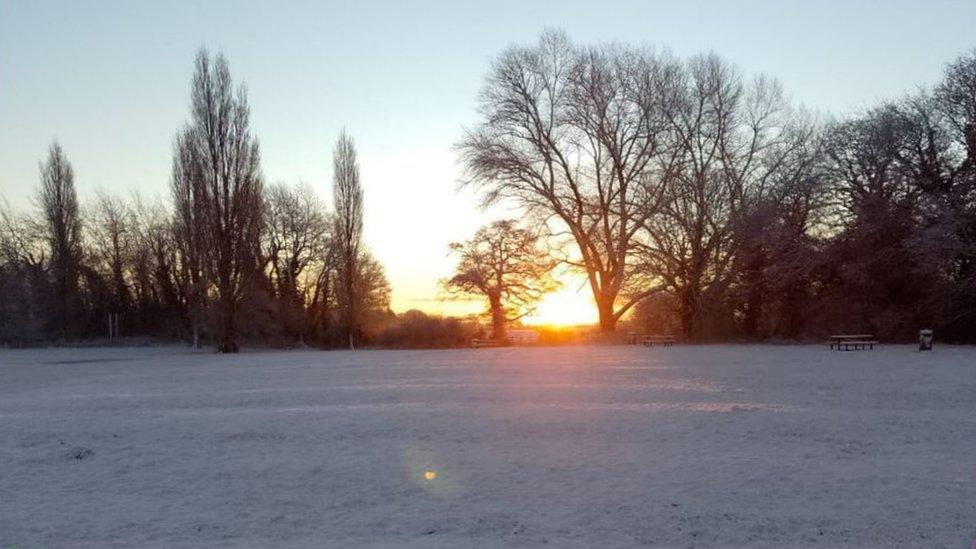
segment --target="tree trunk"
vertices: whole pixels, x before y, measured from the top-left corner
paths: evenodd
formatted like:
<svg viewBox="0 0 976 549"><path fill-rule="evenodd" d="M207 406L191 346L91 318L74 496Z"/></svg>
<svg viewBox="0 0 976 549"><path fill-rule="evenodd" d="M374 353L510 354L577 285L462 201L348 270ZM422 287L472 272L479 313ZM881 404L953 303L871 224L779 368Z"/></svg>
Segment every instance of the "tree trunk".
<svg viewBox="0 0 976 549"><path fill-rule="evenodd" d="M605 297L600 297L597 304L598 308L600 331L604 333L611 333L615 331L617 326L618 318L615 314L613 306L613 299L609 299Z"/></svg>
<svg viewBox="0 0 976 549"><path fill-rule="evenodd" d="M700 338L701 334L700 292L696 286L691 285L685 288L681 293L680 306L680 314L683 336L689 340L694 341Z"/></svg>
<svg viewBox="0 0 976 549"><path fill-rule="evenodd" d="M784 330L779 334L784 337L794 339L799 336L806 320L804 312L808 310L808 303L806 297L805 289L808 284L806 280L801 281L796 281L790 290L787 292L784 305L786 319Z"/></svg>
<svg viewBox="0 0 976 549"><path fill-rule="evenodd" d="M750 338L763 337L760 333L760 321L763 313L766 290L763 271L765 262L760 254L755 259L747 268L748 287L744 309L743 330L746 336Z"/></svg>
<svg viewBox="0 0 976 549"><path fill-rule="evenodd" d="M236 323L234 302L232 296L222 297L221 310L221 339L218 350L222 353L237 353L239 350L236 340Z"/></svg>
<svg viewBox="0 0 976 549"><path fill-rule="evenodd" d="M492 320L493 339L500 342L506 340L506 326L507 320L504 309L501 303L501 298L498 292L491 292L489 297Z"/></svg>
<svg viewBox="0 0 976 549"><path fill-rule="evenodd" d="M357 266L352 256L347 256L345 263L344 284L345 288L347 303L345 320L348 340L348 348L355 351L355 335L357 330L358 318L357 304L358 296L356 295L355 278L354 279Z"/></svg>

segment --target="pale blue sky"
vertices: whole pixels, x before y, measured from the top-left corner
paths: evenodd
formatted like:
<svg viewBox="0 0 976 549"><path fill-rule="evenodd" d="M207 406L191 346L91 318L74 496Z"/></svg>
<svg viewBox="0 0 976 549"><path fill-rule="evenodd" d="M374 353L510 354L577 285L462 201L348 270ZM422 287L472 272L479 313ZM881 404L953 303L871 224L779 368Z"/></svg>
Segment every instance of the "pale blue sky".
<svg viewBox="0 0 976 549"><path fill-rule="evenodd" d="M544 26L562 27L579 42L618 41L654 44L684 55L713 49L749 73L764 72L777 77L798 103L839 116L937 81L944 63L976 45L976 1L749 1L735 2L567 1L426 1L354 2L170 1L67 2L0 0L0 191L15 207L28 208L38 178L37 163L56 136L74 164L78 188L84 200L96 189L167 193L173 134L187 117L188 85L195 50L202 45L226 53L234 76L248 85L254 131L261 141L264 173L269 181L307 181L329 196L331 145L342 125L348 128L359 146L367 205L367 237L394 285L394 309L418 307L436 311L436 281L450 270L445 244L468 236L479 223L499 214L479 213L472 195L454 193L458 171L451 149L463 126L475 121L475 98L491 58L508 44L534 41Z"/></svg>

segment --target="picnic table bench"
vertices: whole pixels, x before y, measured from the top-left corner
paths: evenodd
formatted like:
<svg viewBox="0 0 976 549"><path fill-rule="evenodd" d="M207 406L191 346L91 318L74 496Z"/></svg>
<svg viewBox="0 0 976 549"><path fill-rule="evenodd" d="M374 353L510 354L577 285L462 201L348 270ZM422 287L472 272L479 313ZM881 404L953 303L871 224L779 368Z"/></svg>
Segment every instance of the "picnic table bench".
<svg viewBox="0 0 976 549"><path fill-rule="evenodd" d="M649 346L660 345L668 347L673 345L676 339L672 336L666 335L649 335L642 337L641 342L642 346Z"/></svg>
<svg viewBox="0 0 976 549"><path fill-rule="evenodd" d="M473 348L490 347L496 347L502 345L499 341L492 339L483 339L475 338L471 340L471 345Z"/></svg>
<svg viewBox="0 0 976 549"><path fill-rule="evenodd" d="M873 349L874 345L879 344L878 340L873 340L873 334L846 334L844 335L832 335L828 343L831 350L842 350L846 351L857 350Z"/></svg>

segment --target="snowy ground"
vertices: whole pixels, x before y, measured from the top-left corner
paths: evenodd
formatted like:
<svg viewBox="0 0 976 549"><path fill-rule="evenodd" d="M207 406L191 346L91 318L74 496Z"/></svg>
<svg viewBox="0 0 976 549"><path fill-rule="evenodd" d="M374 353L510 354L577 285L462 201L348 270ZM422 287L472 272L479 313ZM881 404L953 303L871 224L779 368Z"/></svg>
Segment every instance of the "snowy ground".
<svg viewBox="0 0 976 549"><path fill-rule="evenodd" d="M862 352L831 352L819 346L707 346L646 349L620 346L437 351L253 352L232 356L188 352L181 348L0 351L0 547L329 547L478 546L625 547L645 544L672 547L969 547L976 532L976 348L939 347L926 355L900 345Z"/></svg>

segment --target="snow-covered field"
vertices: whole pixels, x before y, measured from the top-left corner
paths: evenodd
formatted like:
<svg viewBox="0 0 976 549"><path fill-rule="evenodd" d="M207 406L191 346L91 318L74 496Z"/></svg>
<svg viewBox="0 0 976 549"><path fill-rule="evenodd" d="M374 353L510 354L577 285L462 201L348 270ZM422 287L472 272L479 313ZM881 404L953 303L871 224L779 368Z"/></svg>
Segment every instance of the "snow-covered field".
<svg viewBox="0 0 976 549"><path fill-rule="evenodd" d="M831 352L819 346L681 346L651 349L619 346L435 351L249 352L234 357L192 352L181 348L0 351L0 547L392 547L493 547L497 546L620 547L651 545L686 547L969 547L976 532L976 348L938 346L933 353L920 353L907 346L884 346L872 352Z"/></svg>

